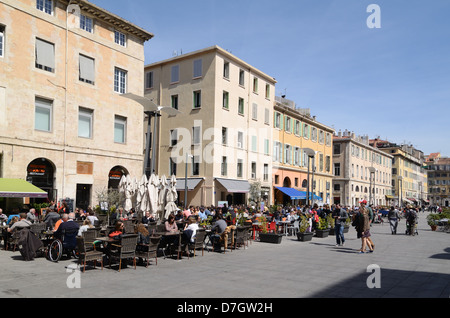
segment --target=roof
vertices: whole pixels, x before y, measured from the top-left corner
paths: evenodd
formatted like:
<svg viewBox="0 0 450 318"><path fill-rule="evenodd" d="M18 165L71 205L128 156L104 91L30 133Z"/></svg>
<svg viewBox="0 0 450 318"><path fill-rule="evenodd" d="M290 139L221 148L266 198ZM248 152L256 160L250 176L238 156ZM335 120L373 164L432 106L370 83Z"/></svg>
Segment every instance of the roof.
<svg viewBox="0 0 450 318"><path fill-rule="evenodd" d="M142 39L144 42L150 40L155 35L138 26L92 3L87 0L58 0L67 5L71 4L79 5L81 10L88 13L92 15L98 19L103 21L127 33L132 34Z"/></svg>

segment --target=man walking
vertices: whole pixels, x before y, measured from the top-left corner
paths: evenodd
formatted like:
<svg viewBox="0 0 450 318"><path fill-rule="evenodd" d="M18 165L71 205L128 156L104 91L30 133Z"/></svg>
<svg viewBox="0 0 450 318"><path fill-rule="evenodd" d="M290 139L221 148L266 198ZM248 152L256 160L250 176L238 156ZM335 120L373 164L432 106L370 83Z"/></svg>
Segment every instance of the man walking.
<svg viewBox="0 0 450 318"><path fill-rule="evenodd" d="M391 231L392 235L396 234L397 230L399 215L399 211L392 206L388 214L388 218L390 223Z"/></svg>
<svg viewBox="0 0 450 318"><path fill-rule="evenodd" d="M336 242L336 246L343 246L345 242L344 233L345 222L348 217L348 216L347 212L343 209L342 210L339 204L337 204L335 209L333 210L332 215L332 216L335 220L335 226Z"/></svg>

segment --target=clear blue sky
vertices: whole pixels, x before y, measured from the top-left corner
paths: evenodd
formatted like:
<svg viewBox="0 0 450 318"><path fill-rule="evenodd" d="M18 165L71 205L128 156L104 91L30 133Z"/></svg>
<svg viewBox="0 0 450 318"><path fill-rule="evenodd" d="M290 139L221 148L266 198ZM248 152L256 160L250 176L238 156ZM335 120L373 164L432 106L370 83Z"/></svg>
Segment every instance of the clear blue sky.
<svg viewBox="0 0 450 318"><path fill-rule="evenodd" d="M371 138L378 137L398 143L410 143L425 153L440 152L444 157L450 155L450 1L446 0L277 0L188 0L157 1L139 0L90 0L95 4L155 34L154 38L145 44L146 64L170 58L174 51L187 53L214 45L222 47L260 70L277 79L276 95L286 94L288 99L295 101L299 107L310 108L312 115L317 115L317 120L339 131L347 129L358 135L367 135ZM371 13L365 12L369 4L378 4L381 10L381 29L369 29L366 22Z"/></svg>

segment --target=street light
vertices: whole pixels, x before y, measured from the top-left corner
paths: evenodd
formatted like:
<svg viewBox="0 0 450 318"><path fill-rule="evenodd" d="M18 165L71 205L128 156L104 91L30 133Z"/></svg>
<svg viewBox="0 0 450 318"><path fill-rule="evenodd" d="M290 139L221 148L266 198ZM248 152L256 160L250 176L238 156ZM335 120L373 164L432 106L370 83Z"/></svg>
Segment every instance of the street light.
<svg viewBox="0 0 450 318"><path fill-rule="evenodd" d="M307 183L307 206L309 205L310 189L310 182L309 178L310 174L310 158L314 158L316 153L313 149L307 148L303 148L304 151L308 157L308 161ZM314 165L314 160L313 162L313 167ZM312 178L314 178L313 176ZM314 174L314 171L313 172Z"/></svg>
<svg viewBox="0 0 450 318"><path fill-rule="evenodd" d="M402 176L397 176L399 183L398 187L399 189L399 201L400 201L399 203L401 210L403 206L402 193L402 186L403 188L402 181L403 180Z"/></svg>
<svg viewBox="0 0 450 318"><path fill-rule="evenodd" d="M374 177L373 179L375 179L375 175L376 169L373 167L369 167L368 169L370 173L370 188L369 201L369 205L372 204L373 204L372 199L373 195L372 197L372 173Z"/></svg>
<svg viewBox="0 0 450 318"><path fill-rule="evenodd" d="M144 112L148 117L147 129L146 152L144 160L144 174L147 174L150 148L150 144L152 144L152 154L151 167L149 175L154 172L155 168L156 134L156 118L161 117L161 110L170 116L175 116L181 113L178 110L168 106L157 106L151 99L131 93L127 93L125 94L121 94L120 96L130 99L141 104L144 108ZM152 143L150 142L151 122L151 117L155 118L152 137L153 137Z"/></svg>

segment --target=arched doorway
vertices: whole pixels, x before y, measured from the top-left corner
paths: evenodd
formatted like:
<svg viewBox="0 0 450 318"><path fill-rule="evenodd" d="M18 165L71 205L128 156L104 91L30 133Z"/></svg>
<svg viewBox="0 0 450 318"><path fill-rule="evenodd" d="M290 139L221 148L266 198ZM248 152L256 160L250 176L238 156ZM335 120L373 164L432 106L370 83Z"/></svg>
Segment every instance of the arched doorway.
<svg viewBox="0 0 450 318"><path fill-rule="evenodd" d="M127 176L129 174L127 170L124 167L120 166L116 166L110 170L109 174L108 185L108 189L118 189L120 181L123 175Z"/></svg>
<svg viewBox="0 0 450 318"><path fill-rule="evenodd" d="M54 187L54 183L55 173L56 169L54 164L49 160L45 158L38 158L29 163L27 167L27 181L47 192L49 201L57 201L57 191ZM36 199L36 202L42 201L44 202L48 199Z"/></svg>
<svg viewBox="0 0 450 318"><path fill-rule="evenodd" d="M290 188L291 186L291 181L289 177L286 177L283 182L283 187Z"/></svg>

